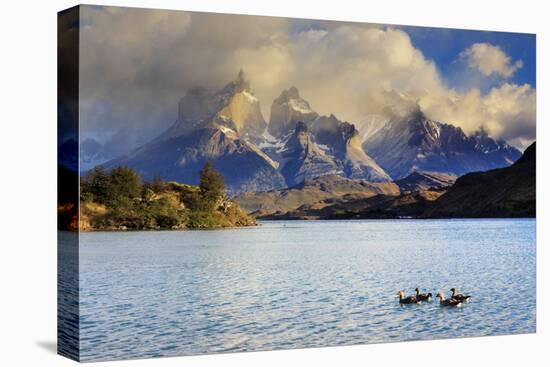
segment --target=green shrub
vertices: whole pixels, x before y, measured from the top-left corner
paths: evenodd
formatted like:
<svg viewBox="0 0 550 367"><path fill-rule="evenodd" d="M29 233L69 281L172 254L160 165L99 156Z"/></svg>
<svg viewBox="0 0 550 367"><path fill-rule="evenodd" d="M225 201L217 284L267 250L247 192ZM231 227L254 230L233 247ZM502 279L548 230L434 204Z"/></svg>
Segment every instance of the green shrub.
<svg viewBox="0 0 550 367"><path fill-rule="evenodd" d="M195 187L174 182L167 182L158 177L142 185L140 177L135 170L127 167L117 167L108 172L103 167L99 166L91 170L81 181L81 201L86 202L94 202L105 205L107 209L106 213L91 219L93 227L100 228L119 228L123 226L129 229L170 229L176 227L203 228L212 228L255 224L254 219L245 214L238 206L227 205L225 184L222 175L215 170L211 162L207 162L200 173L200 187ZM173 199L179 195L179 200Z"/></svg>

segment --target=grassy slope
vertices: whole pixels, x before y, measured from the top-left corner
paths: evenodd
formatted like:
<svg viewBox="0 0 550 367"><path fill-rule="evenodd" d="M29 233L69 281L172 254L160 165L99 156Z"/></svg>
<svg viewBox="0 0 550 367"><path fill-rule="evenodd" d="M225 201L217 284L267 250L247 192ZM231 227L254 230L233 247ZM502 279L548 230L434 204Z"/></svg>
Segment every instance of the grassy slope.
<svg viewBox="0 0 550 367"><path fill-rule="evenodd" d="M104 230L124 230L128 229L145 230L172 229L205 229L256 225L255 219L247 214L234 202L224 199L220 201L216 209L212 212L193 212L185 204L189 195L197 191L199 187L170 182L156 192L152 192L150 197L137 199L132 206L123 208L115 208L93 202L81 202L80 215L80 227L81 231Z"/></svg>

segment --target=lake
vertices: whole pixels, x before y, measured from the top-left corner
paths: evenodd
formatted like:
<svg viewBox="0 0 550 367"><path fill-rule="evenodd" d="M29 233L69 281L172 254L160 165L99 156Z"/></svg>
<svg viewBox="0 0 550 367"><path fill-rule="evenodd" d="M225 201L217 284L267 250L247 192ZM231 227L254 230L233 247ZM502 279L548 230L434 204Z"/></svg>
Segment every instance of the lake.
<svg viewBox="0 0 550 367"><path fill-rule="evenodd" d="M265 221L258 227L205 231L131 232L106 232L84 233L80 235L80 304L81 359L85 361L295 348L347 345L425 339L449 338L536 332L536 270L535 219L475 219L464 220ZM410 295L416 286L434 294L454 287L472 296L472 301L461 308L441 308L437 300L419 305L400 306L396 293L402 289Z"/></svg>

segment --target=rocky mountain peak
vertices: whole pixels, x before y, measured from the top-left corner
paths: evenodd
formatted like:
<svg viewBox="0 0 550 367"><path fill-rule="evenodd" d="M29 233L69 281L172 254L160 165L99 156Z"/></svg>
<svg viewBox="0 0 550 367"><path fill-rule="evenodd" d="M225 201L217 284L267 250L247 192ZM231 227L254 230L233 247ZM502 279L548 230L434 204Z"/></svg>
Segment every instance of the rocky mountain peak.
<svg viewBox="0 0 550 367"><path fill-rule="evenodd" d="M315 141L306 124L302 121L297 121L293 134L289 136L285 144L282 155L283 161L283 166L281 171L285 178L288 186L296 185L304 180L322 176L328 174L343 174L342 168L336 160L325 152Z"/></svg>
<svg viewBox="0 0 550 367"><path fill-rule="evenodd" d="M503 142L492 139L484 130L469 136L459 127L449 124L431 120L424 115L420 110L416 109L404 117L392 119L365 140L363 146L366 152L371 156L395 179L403 178L416 170L444 173L459 176L472 171L481 171L508 166L516 160L520 155L519 151Z"/></svg>
<svg viewBox="0 0 550 367"><path fill-rule="evenodd" d="M313 111L309 103L301 97L297 88L293 86L288 89L283 91L273 102L271 108L270 122L268 127L270 134L276 137L282 137L292 132L297 122L300 121L308 123L316 119L319 115L314 111Z"/></svg>
<svg viewBox="0 0 550 367"><path fill-rule="evenodd" d="M281 93L281 96L285 99L301 99L301 97L299 93L299 91L295 86L291 86L289 89L285 90ZM306 103L308 102L304 100Z"/></svg>
<svg viewBox="0 0 550 367"><path fill-rule="evenodd" d="M244 71L240 69L235 79L226 84L221 90L216 93L219 99L226 102L234 95L240 93L247 92L252 94L251 84Z"/></svg>
<svg viewBox="0 0 550 367"><path fill-rule="evenodd" d="M355 125L348 122L343 122L339 124L339 129L341 133L344 140L347 141L354 137L359 136L359 134L356 128L355 129Z"/></svg>
<svg viewBox="0 0 550 367"><path fill-rule="evenodd" d="M236 79L217 92L213 92L201 87L190 88L178 104L178 119L170 129L160 137L163 138L181 136L199 128L210 127L224 127L232 130L239 136L252 138L261 136L265 130L267 125L261 112L259 100L254 95L251 89L249 81L241 69Z"/></svg>
<svg viewBox="0 0 550 367"><path fill-rule="evenodd" d="M238 74L236 80L228 84L233 86L233 93L250 92L251 92L250 82L247 78L243 70L244 69L240 69Z"/></svg>

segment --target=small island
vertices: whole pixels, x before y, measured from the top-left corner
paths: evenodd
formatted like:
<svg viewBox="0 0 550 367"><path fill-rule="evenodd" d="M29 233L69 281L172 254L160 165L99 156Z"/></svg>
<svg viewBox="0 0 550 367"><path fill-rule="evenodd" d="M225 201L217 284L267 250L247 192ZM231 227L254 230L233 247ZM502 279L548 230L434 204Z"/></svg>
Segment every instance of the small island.
<svg viewBox="0 0 550 367"><path fill-rule="evenodd" d="M158 177L148 182L142 183L139 175L134 169L122 166L107 170L98 165L81 178L80 189L80 215L79 226L81 231L151 230L208 229L247 226L253 226L257 224L255 219L244 212L239 205L228 199L223 176L213 168L212 162L207 161L200 173L200 184L196 186L170 181L165 181Z"/></svg>

